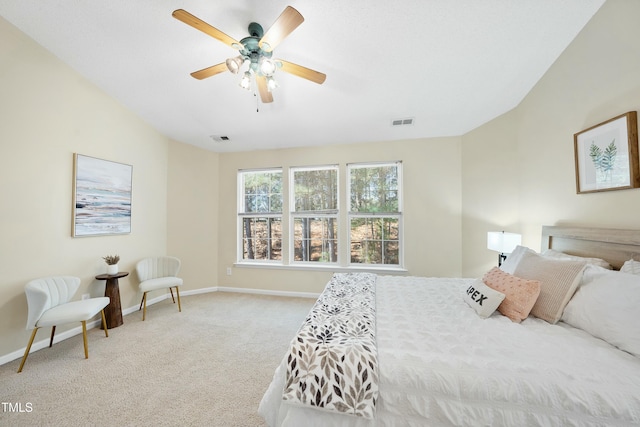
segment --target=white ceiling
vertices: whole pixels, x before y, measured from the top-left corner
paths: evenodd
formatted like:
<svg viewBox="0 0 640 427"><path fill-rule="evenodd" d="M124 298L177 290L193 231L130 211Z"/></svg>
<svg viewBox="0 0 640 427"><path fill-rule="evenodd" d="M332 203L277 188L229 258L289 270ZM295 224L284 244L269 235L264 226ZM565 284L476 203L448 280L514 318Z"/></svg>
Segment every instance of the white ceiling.
<svg viewBox="0 0 640 427"><path fill-rule="evenodd" d="M162 133L175 140L220 152L461 135L515 107L606 0L270 0L100 0L0 0L0 15L116 99ZM240 76L227 72L202 80L193 79L188 73L222 62L238 51L171 17L172 10L182 8L238 40L248 35L247 25L254 20L267 30L288 4L296 8L306 20L274 50L274 56L327 74L326 83L319 85L281 71L275 74L280 85L271 104L257 104L257 96L238 87ZM412 126L391 127L392 119L415 118ZM215 142L210 135L226 135L230 141Z"/></svg>

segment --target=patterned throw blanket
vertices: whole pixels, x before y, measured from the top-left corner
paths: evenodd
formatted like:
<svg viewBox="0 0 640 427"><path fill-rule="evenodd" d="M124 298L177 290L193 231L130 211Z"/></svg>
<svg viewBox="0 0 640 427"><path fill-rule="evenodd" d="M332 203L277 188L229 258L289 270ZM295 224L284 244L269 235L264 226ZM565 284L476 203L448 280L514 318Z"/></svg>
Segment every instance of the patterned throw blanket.
<svg viewBox="0 0 640 427"><path fill-rule="evenodd" d="M320 296L292 342L288 357L283 399L289 403L307 405L327 410L372 419L375 415L375 407L378 396L378 372L375 317L375 289L376 275L367 273L335 273Z"/></svg>

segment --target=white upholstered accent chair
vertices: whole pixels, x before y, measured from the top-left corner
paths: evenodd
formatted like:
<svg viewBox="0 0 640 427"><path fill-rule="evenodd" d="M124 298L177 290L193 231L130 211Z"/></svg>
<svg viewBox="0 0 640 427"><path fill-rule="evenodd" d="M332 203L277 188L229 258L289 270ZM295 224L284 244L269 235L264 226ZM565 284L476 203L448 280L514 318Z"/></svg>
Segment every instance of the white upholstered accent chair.
<svg viewBox="0 0 640 427"><path fill-rule="evenodd" d="M146 258L138 262L136 266L136 271L140 282L139 289L143 294L140 306L140 310L144 307L142 320L144 321L146 317L146 311L147 293L151 291L169 288L174 304L176 299L173 294L173 290L175 287L179 312L181 312L181 305L179 291L179 287L183 285L183 280L177 276L180 269L181 263L179 259L171 256L162 256L160 257L152 257Z"/></svg>
<svg viewBox="0 0 640 427"><path fill-rule="evenodd" d="M33 330L18 371L21 372L28 356L34 339L39 328L51 326L52 330L49 347L52 346L55 333L56 325L75 322L81 322L82 326L85 358L88 358L88 347L86 331L86 322L98 313L102 315L102 323L106 337L108 337L105 317L103 309L110 303L109 297L99 297L76 301L70 301L80 286L80 278L68 276L56 276L32 280L26 284L25 290L28 306L27 330Z"/></svg>

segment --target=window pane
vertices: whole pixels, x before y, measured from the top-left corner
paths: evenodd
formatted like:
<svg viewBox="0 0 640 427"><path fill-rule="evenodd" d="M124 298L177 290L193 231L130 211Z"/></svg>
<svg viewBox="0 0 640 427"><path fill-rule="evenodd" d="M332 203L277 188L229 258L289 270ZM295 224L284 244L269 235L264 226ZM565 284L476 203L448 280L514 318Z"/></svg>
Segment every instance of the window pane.
<svg viewBox="0 0 640 427"><path fill-rule="evenodd" d="M384 241L383 244L383 257L385 261L384 264L399 265L399 245L398 241Z"/></svg>
<svg viewBox="0 0 640 427"><path fill-rule="evenodd" d="M351 259L351 263L382 264L386 264L399 265L399 253L398 226L399 222L398 218L384 218L352 218L350 227Z"/></svg>
<svg viewBox="0 0 640 427"><path fill-rule="evenodd" d="M244 213L261 212L259 213L276 212L282 212L282 171L270 171L268 172L246 172L242 173L243 181L244 207Z"/></svg>
<svg viewBox="0 0 640 427"><path fill-rule="evenodd" d="M281 218L242 218L242 227L243 259L258 260L282 260L282 239Z"/></svg>
<svg viewBox="0 0 640 427"><path fill-rule="evenodd" d="M334 218L299 218L294 218L294 261L336 262L337 262L338 245L337 238L337 220Z"/></svg>
<svg viewBox="0 0 640 427"><path fill-rule="evenodd" d="M366 212L370 213L383 212L399 212L398 198L399 194L398 181L398 165L391 165L360 167L354 167L350 169L350 210L353 212Z"/></svg>
<svg viewBox="0 0 640 427"><path fill-rule="evenodd" d="M337 169L322 169L318 170L293 170L294 192L294 209L296 212L307 211L330 210L337 209Z"/></svg>

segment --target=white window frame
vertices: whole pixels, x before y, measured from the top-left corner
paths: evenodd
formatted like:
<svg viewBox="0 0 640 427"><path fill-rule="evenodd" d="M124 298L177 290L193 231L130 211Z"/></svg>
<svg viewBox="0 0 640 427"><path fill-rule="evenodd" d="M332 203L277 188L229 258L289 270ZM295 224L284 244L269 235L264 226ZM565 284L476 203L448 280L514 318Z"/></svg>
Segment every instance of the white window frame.
<svg viewBox="0 0 640 427"><path fill-rule="evenodd" d="M346 249L348 253L348 267L387 268L404 268L404 252L403 247L404 243L403 230L403 196L402 161L392 161L390 162L373 162L353 163L347 164L347 171L346 175L347 185L347 200L349 212L348 211L347 225L348 245ZM356 218L393 218L398 220L398 264L372 263L356 263L351 261L351 249L352 245L351 230L352 220ZM397 167L398 205L398 212L355 212L351 211L351 171L354 169L382 167L393 166Z"/></svg>
<svg viewBox="0 0 640 427"><path fill-rule="evenodd" d="M319 267L320 266L336 266L340 265L341 248L340 239L341 231L340 214L340 171L338 165L321 165L317 166L293 167L289 168L289 205L290 209L289 218L289 265L299 265ZM336 261L330 261L295 260L295 229L296 219L301 218L311 218L334 219L336 226L336 234L334 239L337 246L336 251ZM294 173L302 171L318 171L320 170L335 170L336 176L336 209L330 209L310 211L296 211L295 196L295 188Z"/></svg>
<svg viewBox="0 0 640 427"><path fill-rule="evenodd" d="M282 265L284 260L285 253L284 252L285 236L283 212L285 199L284 176L283 168L279 167L275 168L238 170L237 209L238 214L237 227L237 256L236 258L238 263L255 264L265 264ZM244 258L244 220L247 218L256 218L279 219L281 226L281 255L280 259L254 259ZM281 211L277 212L245 212L245 199L244 195L245 185L245 175L251 173L280 173L281 179L282 198L281 205Z"/></svg>

